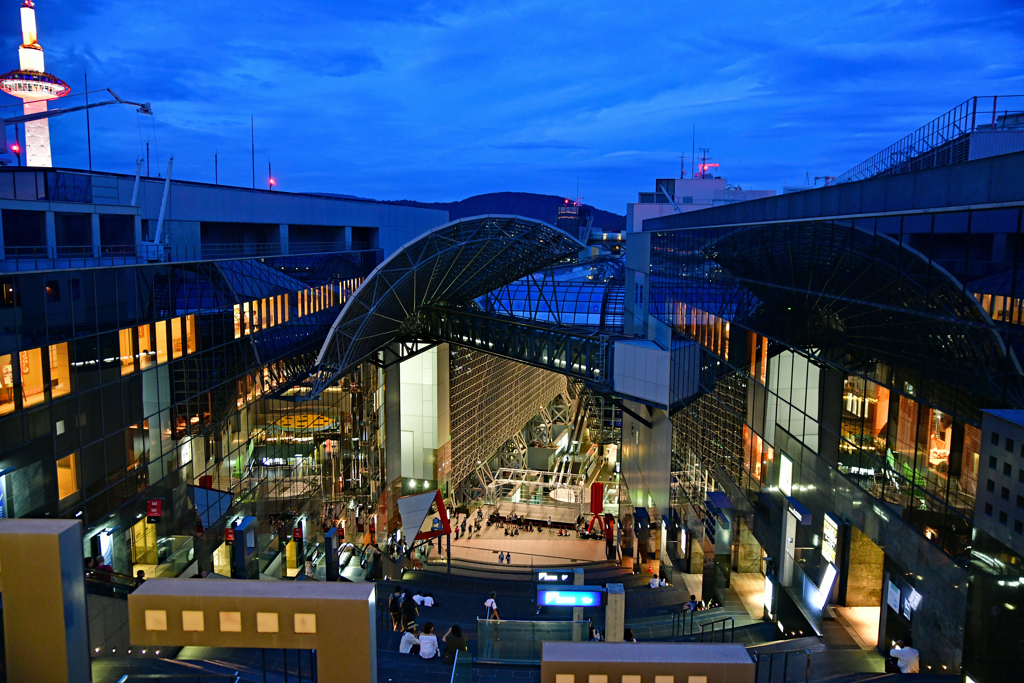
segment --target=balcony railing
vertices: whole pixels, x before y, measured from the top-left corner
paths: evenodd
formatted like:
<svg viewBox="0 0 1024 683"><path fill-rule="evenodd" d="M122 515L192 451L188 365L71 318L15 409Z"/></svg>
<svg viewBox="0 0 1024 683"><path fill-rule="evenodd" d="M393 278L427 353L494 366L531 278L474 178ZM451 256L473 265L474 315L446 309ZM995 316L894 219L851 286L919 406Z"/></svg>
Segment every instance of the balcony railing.
<svg viewBox="0 0 1024 683"><path fill-rule="evenodd" d="M969 99L836 178L835 183L841 183L862 180L878 175L889 175L965 162L969 157L969 134L981 131L1024 130L1024 96L983 96Z"/></svg>
<svg viewBox="0 0 1024 683"><path fill-rule="evenodd" d="M146 263L169 263L208 260L300 256L375 250L370 243L352 243L350 247L342 242L303 242L288 245L287 254L278 243L251 243L191 245L64 245L8 246L0 248L0 272L87 267L131 265Z"/></svg>

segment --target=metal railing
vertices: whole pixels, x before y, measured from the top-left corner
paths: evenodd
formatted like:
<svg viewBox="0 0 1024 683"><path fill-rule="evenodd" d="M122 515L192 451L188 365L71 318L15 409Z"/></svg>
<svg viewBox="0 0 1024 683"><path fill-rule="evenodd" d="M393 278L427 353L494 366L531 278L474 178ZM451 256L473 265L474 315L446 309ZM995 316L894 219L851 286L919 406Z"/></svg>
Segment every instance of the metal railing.
<svg viewBox="0 0 1024 683"><path fill-rule="evenodd" d="M186 682L203 683L207 681L229 681L232 683L239 683L241 679L239 671L229 674L198 674L194 673L184 674L127 674L118 679L117 683L130 683L133 681L161 681L172 682L179 681Z"/></svg>
<svg viewBox="0 0 1024 683"><path fill-rule="evenodd" d="M309 242L288 245L288 253L284 253L279 243L248 244L164 245L156 245L144 243L135 245L63 245L7 246L0 249L0 270L11 271L25 271L60 268L132 265L147 263L168 263L223 259L303 256L375 250L369 243L352 243L350 247L340 242Z"/></svg>
<svg viewBox="0 0 1024 683"><path fill-rule="evenodd" d="M716 625L721 624L721 628L716 630L721 634L723 643L726 642L726 633L728 630L729 642L734 642L735 621L733 617L725 617L714 621L700 624L701 629L700 634L700 641L705 643L705 633L709 633L709 642L714 643L715 641Z"/></svg>
<svg viewBox="0 0 1024 683"><path fill-rule="evenodd" d="M750 654L755 664L755 683L761 683L760 677L762 669L767 669L766 683L772 683L774 670L777 658L781 660L782 664L781 678L778 679L779 683L786 683L789 670L789 662L792 657L795 661L793 666L799 666L800 662L804 664L804 683L810 683L811 654L824 650L823 646L817 649L807 648L795 650L768 652L760 652L756 649L750 650ZM800 661L805 657L805 662Z"/></svg>
<svg viewBox="0 0 1024 683"><path fill-rule="evenodd" d="M960 104L836 178L835 183L853 182L879 175L887 175L949 165L969 160L969 134L977 131L994 130L1024 130L1024 96L976 96Z"/></svg>
<svg viewBox="0 0 1024 683"><path fill-rule="evenodd" d="M692 634L693 630L693 620L697 610L680 610L672 614L672 635L676 636Z"/></svg>

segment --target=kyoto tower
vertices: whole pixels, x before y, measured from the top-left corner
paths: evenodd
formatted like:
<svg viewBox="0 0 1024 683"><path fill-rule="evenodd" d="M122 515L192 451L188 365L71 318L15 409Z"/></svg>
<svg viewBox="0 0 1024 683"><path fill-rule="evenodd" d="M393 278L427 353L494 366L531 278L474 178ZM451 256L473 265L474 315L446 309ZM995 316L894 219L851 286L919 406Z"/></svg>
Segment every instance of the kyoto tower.
<svg viewBox="0 0 1024 683"><path fill-rule="evenodd" d="M34 4L33 0L24 0L21 9L21 20L23 41L19 49L20 69L0 75L0 90L23 100L25 115L47 111L47 101L69 94L70 88L66 83L52 75L45 73L43 48L37 43L37 35ZM25 122L25 146L28 166L52 167L48 119Z"/></svg>

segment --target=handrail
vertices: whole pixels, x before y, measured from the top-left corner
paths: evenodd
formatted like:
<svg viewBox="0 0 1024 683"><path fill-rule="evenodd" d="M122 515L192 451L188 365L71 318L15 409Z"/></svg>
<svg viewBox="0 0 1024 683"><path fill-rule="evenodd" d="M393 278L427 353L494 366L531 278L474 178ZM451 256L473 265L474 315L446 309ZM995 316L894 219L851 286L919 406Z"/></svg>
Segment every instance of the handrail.
<svg viewBox="0 0 1024 683"><path fill-rule="evenodd" d="M701 642L704 643L704 636L706 627L711 626L710 642L714 643L715 633L715 625L721 623L722 625L722 642L725 643L725 631L726 629L725 622L730 622L729 628L730 636L730 642L735 642L734 638L735 622L734 617L729 616L709 622L701 623Z"/></svg>
<svg viewBox="0 0 1024 683"><path fill-rule="evenodd" d="M231 674L203 673L197 674L193 673L185 674L124 674L116 683L129 683L130 681L143 680L180 681L195 681L195 683L202 683L203 680L228 680L234 683L241 682L240 673L237 671Z"/></svg>
<svg viewBox="0 0 1024 683"><path fill-rule="evenodd" d="M749 649L754 660L755 666L755 675L754 679L755 683L759 683L759 674L762 657L767 656L768 678L766 683L771 683L772 680L774 660L776 656L783 656L783 672L781 682L785 683L788 672L788 662L790 655L806 655L807 659L805 669L805 683L809 683L810 679L810 656L816 652L824 651L823 648L804 648L792 650L767 652L768 653L759 653L756 648Z"/></svg>

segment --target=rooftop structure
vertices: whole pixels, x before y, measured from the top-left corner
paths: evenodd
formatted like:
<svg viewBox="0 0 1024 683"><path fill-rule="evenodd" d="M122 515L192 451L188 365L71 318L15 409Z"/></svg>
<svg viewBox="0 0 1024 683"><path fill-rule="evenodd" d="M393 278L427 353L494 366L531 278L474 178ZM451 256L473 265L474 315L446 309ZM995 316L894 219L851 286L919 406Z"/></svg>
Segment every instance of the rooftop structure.
<svg viewBox="0 0 1024 683"><path fill-rule="evenodd" d="M67 95L71 88L56 76L46 73L42 46L38 44L34 2L30 0L24 0L21 9L22 43L19 48L20 69L0 75L0 90L23 100L25 115L40 113L47 111L47 101ZM48 119L25 122L25 142L27 166L52 167Z"/></svg>
<svg viewBox="0 0 1024 683"><path fill-rule="evenodd" d="M731 185L725 177L713 175L713 170L717 170L718 164L707 163L705 158L692 178L680 178L656 179L653 192L640 192L636 203L627 203L627 232L640 231L645 220L703 209L733 204L775 195L775 190L745 190L737 185Z"/></svg>

